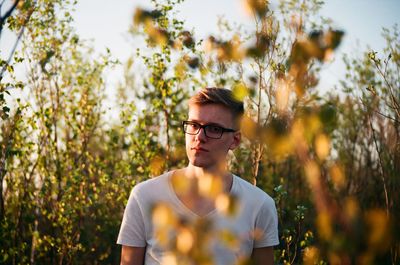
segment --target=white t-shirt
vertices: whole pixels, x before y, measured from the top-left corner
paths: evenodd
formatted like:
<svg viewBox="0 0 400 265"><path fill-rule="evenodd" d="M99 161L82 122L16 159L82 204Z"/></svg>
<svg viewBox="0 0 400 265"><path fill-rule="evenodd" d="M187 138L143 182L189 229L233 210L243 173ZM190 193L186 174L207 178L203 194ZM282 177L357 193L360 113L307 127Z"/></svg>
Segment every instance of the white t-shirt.
<svg viewBox="0 0 400 265"><path fill-rule="evenodd" d="M213 224L213 232L216 236L211 240L210 249L214 263L220 265L235 264L240 258L249 258L254 248L258 248L279 245L278 232L278 220L274 200L261 189L234 175L230 194L238 199L238 208L234 216L228 216L215 209L204 217ZM171 171L158 177L137 184L132 190L124 214L117 242L118 244L136 247L146 247L145 265L157 265L162 264L163 259L167 252L154 235L154 227L152 223L152 208L158 203L165 203L172 209L179 218L192 222L201 218L189 209L179 200L172 187L170 181ZM235 247L229 246L221 241L221 231L228 231L238 243Z"/></svg>

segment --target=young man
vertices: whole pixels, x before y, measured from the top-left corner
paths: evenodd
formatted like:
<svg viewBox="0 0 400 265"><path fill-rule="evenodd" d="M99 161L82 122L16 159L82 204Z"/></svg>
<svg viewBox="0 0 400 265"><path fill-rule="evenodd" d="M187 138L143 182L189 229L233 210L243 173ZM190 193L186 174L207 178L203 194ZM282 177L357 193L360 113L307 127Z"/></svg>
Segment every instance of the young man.
<svg viewBox="0 0 400 265"><path fill-rule="evenodd" d="M204 258L211 260L212 264L231 265L250 258L256 264L273 264L273 246L278 244L278 223L274 200L261 190L229 172L227 168L227 153L238 146L241 140L241 134L239 128L240 118L243 114L243 103L235 100L230 90L217 88L206 88L190 98L188 120L183 122L187 155L189 163L187 167L169 172L136 185L132 191L126 207L117 243L122 245L121 264L143 265L168 264L169 253L176 251L199 257L199 249L204 250ZM199 220L204 220L210 224L205 226L204 235L195 227ZM170 211L164 209L163 215L153 216L157 205L166 205ZM236 200L236 210L232 216L223 211ZM179 231L187 232L184 237L180 237ZM229 242L222 242L228 236ZM168 217L171 211L174 217ZM177 264L186 263L178 260ZM182 225L188 229L181 229Z"/></svg>

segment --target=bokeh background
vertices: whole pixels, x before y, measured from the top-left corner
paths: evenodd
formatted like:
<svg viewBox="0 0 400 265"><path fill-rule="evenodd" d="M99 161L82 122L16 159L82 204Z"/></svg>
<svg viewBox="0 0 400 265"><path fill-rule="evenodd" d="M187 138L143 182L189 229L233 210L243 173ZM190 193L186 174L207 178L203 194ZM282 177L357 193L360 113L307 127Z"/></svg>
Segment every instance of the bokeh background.
<svg viewBox="0 0 400 265"><path fill-rule="evenodd" d="M143 2L125 1L20 1L1 2L0 121L0 264L119 264L120 247L115 244L124 208L131 189L136 183L187 164L180 121L185 120L187 109L186 100L202 87L213 86L232 89L236 97L246 103L246 115L243 120L244 140L240 148L230 155L230 170L269 193L275 200L279 217L280 245L275 248L275 263L280 264L400 264L399 199L400 142L399 35L396 1L297 1L293 0L271 1L254 0L209 2L172 0ZM179 264L213 264L201 255L191 255L196 247L206 243L198 240L191 246L172 243ZM175 228L184 233L185 243L192 242L206 228L194 225L191 229ZM235 202L232 197L227 201L226 214L234 214ZM221 239L233 248L238 240L228 235ZM172 220L167 211L162 212L167 224Z"/></svg>

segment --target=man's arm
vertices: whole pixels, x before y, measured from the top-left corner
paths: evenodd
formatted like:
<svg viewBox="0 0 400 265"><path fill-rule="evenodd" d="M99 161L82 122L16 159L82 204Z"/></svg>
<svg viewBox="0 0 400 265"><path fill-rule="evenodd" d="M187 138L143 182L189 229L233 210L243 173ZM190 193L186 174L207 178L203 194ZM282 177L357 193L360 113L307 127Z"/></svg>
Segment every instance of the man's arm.
<svg viewBox="0 0 400 265"><path fill-rule="evenodd" d="M251 257L255 265L273 265L274 263L274 256L273 247L271 246L272 247L253 248L253 251Z"/></svg>
<svg viewBox="0 0 400 265"><path fill-rule="evenodd" d="M123 244L121 254L121 261L120 265L143 265L144 263L145 249L147 248L143 247L136 247L124 246Z"/></svg>

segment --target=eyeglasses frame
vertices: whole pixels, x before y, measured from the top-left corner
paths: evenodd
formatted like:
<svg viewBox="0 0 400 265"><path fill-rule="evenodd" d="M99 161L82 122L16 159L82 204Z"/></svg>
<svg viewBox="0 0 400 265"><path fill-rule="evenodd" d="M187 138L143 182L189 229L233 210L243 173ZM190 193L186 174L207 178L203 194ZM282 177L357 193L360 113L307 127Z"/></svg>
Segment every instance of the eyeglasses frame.
<svg viewBox="0 0 400 265"><path fill-rule="evenodd" d="M195 135L199 134L200 130L203 129L204 133L207 138L214 139L218 139L222 138L223 133L226 132L236 132L238 131L230 128L225 128L221 126L213 124L208 124L202 125L196 122L192 121L182 121L182 123L183 131L187 134L191 135ZM218 138L208 136L206 132L206 128L210 126L212 126L221 128L222 130L220 137ZM195 124L199 126L199 128L197 132L195 133L189 133L185 131L185 124Z"/></svg>

